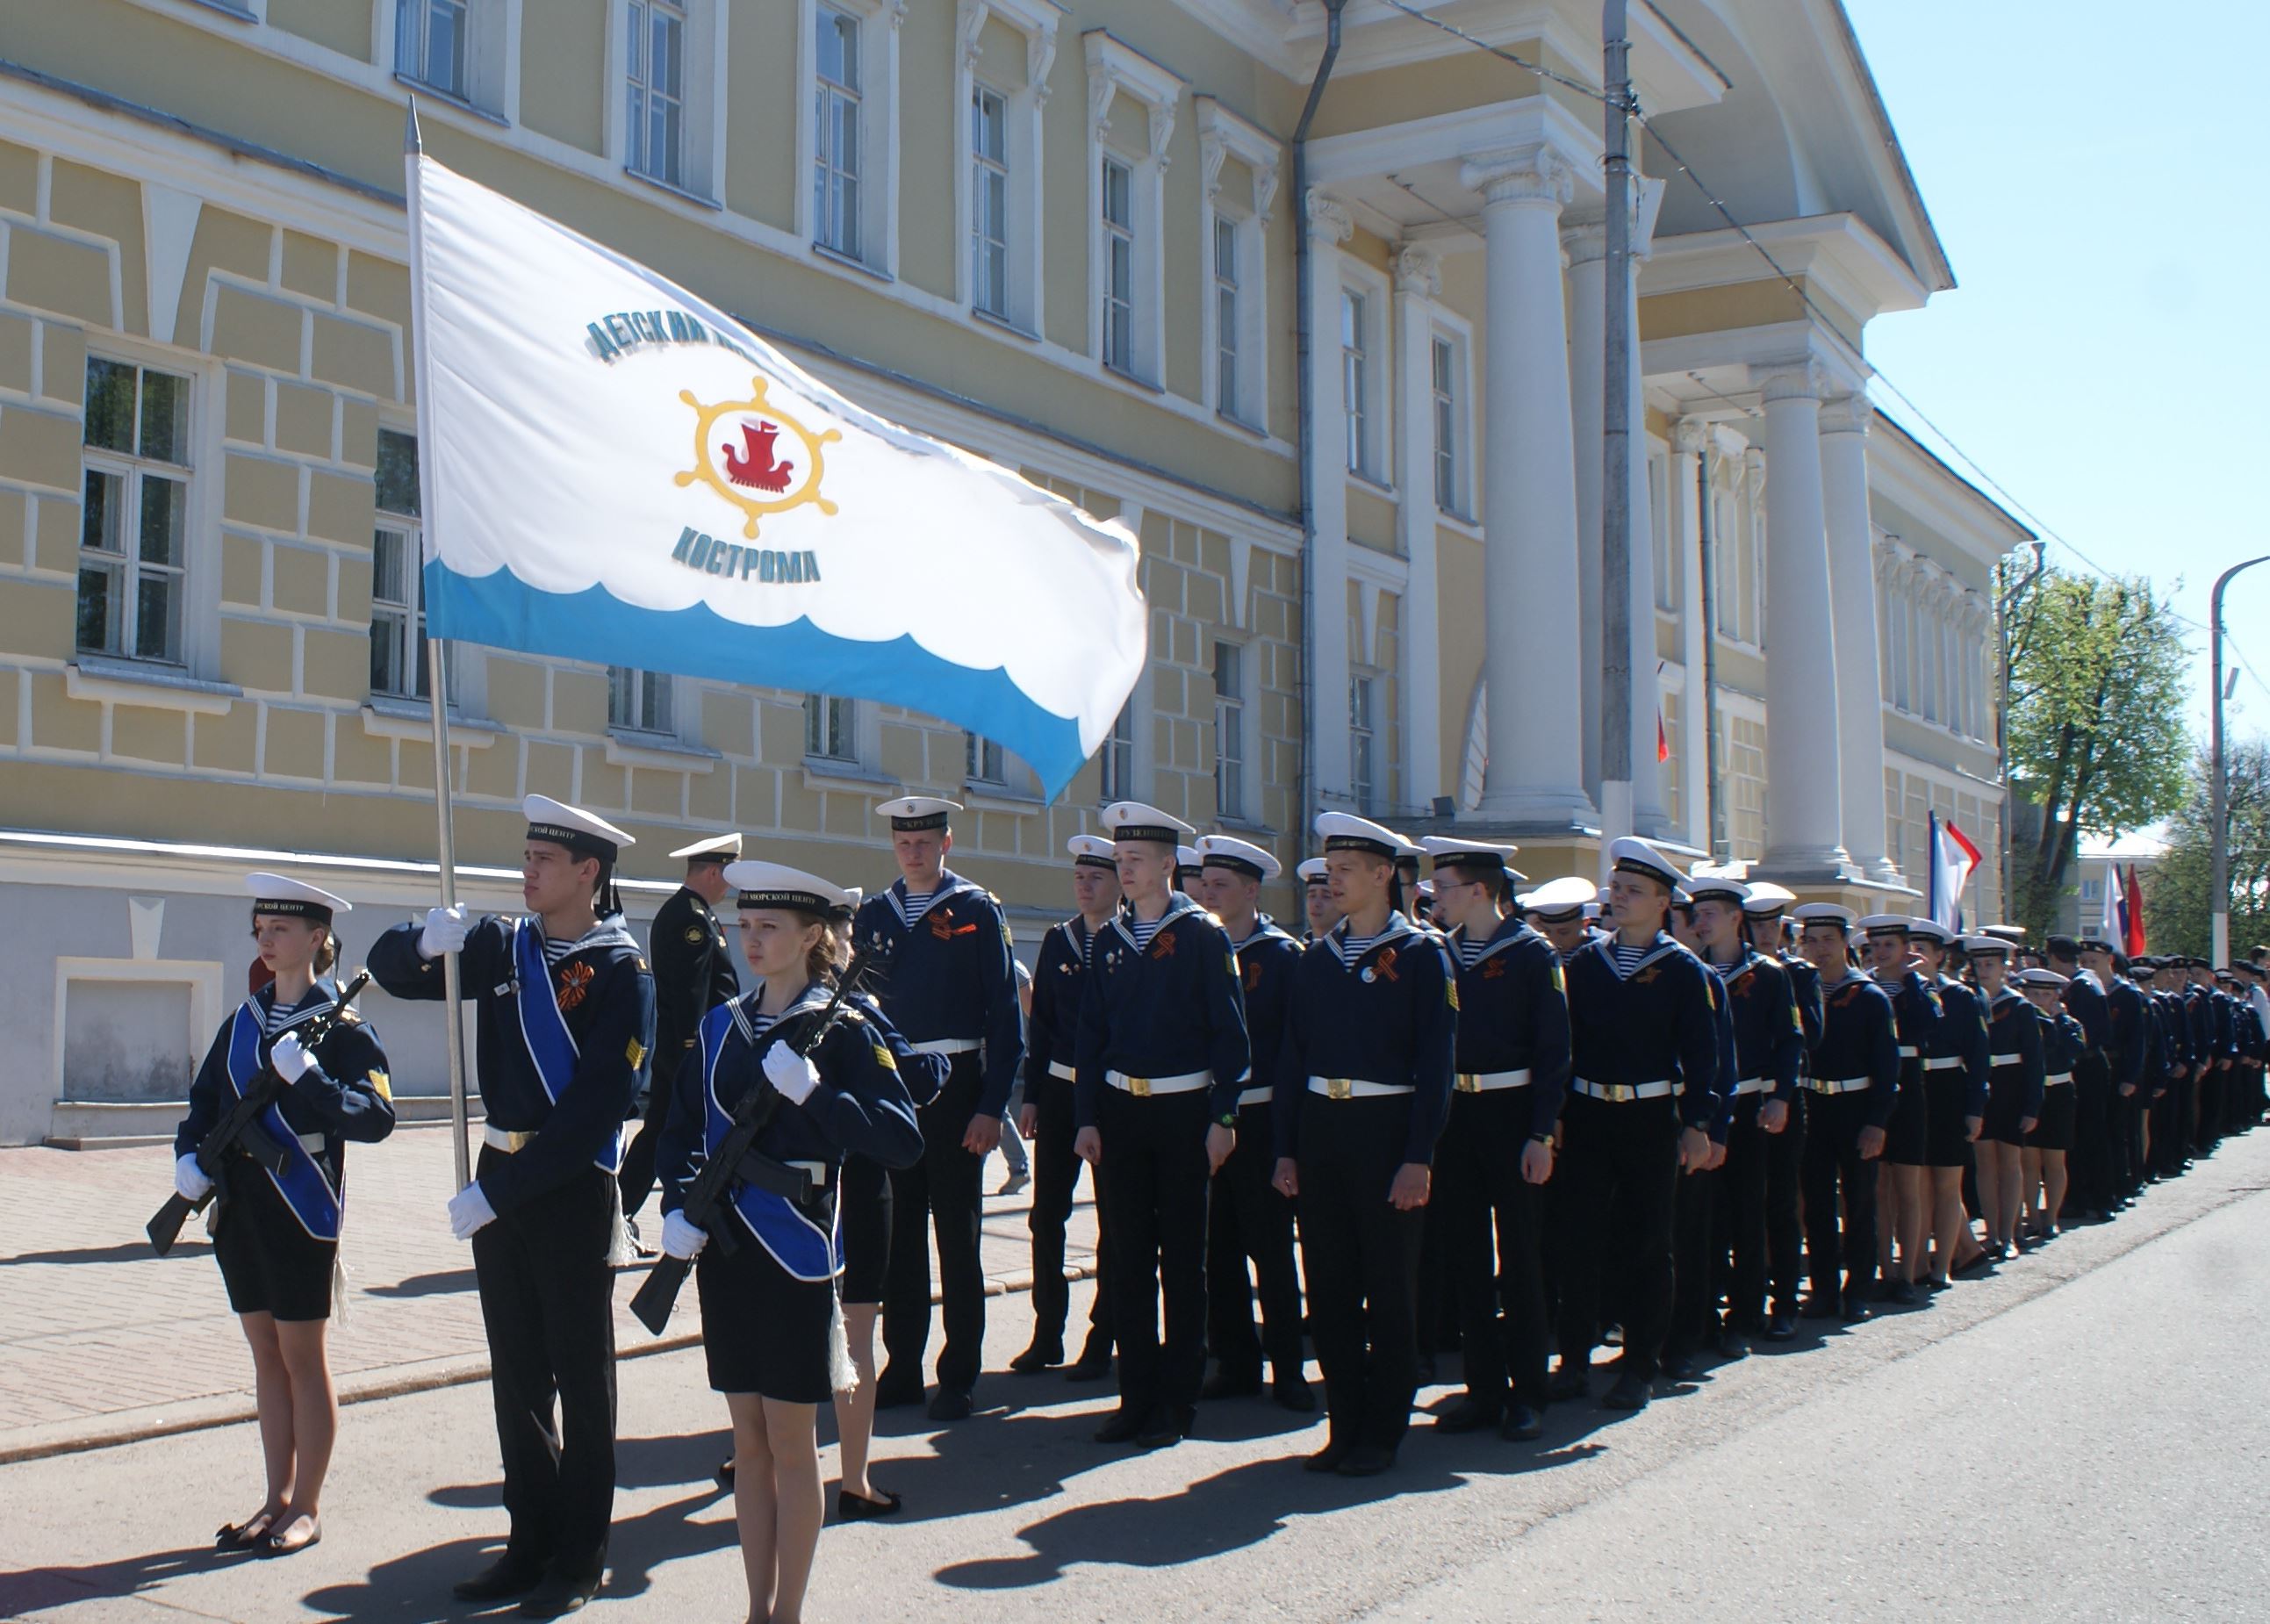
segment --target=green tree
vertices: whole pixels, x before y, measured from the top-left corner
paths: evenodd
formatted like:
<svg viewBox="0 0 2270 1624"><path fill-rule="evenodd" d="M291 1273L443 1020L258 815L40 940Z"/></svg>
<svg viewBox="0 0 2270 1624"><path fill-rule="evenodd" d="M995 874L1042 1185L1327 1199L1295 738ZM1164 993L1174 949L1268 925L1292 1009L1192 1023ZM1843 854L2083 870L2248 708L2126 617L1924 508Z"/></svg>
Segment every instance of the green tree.
<svg viewBox="0 0 2270 1624"><path fill-rule="evenodd" d="M2203 753L2193 762L2186 801L2170 824L2168 851L2145 885L2147 935L2152 951L2205 957L2211 953L2212 869L2209 760ZM2233 957L2243 957L2252 945L2270 941L2270 743L2257 739L2231 747L2227 766L2230 946Z"/></svg>
<svg viewBox="0 0 2270 1624"><path fill-rule="evenodd" d="M2189 655L2175 616L2145 578L2103 578L2051 570L2043 575L2020 605L2013 634L2007 730L2012 790L2040 808L2039 833L2014 849L2012 879L2017 919L2036 933L2045 931L2069 879L2081 834L2113 837L2165 818L2183 805L2191 745L2184 711Z"/></svg>

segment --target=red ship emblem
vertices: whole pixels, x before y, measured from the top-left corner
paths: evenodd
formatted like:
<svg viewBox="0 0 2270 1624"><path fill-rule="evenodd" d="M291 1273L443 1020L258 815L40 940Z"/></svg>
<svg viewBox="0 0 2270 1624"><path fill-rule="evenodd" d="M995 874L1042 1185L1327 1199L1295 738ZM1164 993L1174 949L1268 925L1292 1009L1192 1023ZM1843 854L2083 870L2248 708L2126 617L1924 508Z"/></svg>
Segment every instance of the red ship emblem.
<svg viewBox="0 0 2270 1624"><path fill-rule="evenodd" d="M780 431L778 425L769 421L753 423L741 423L744 449L724 448L723 462L727 477L733 484L776 494L787 490L796 464L791 461L781 461L775 456L774 446Z"/></svg>

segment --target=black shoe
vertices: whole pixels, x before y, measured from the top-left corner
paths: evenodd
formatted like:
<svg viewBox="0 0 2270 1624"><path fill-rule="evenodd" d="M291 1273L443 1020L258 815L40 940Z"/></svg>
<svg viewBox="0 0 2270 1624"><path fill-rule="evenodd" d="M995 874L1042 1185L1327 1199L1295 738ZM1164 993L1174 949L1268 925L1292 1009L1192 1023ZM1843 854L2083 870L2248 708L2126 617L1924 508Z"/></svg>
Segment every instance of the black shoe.
<svg viewBox="0 0 2270 1624"><path fill-rule="evenodd" d="M1722 1359L1730 1362L1741 1361L1748 1356L1751 1351L1750 1337L1747 1331L1729 1328L1721 1331L1716 1342L1717 1352Z"/></svg>
<svg viewBox="0 0 2270 1624"><path fill-rule="evenodd" d="M1885 1283L1880 1293L1881 1300L1892 1306L1905 1308L1915 1306L1918 1300L1918 1294L1913 1284L1903 1279L1895 1279Z"/></svg>
<svg viewBox="0 0 2270 1624"><path fill-rule="evenodd" d="M1802 1311L1803 1317L1809 1319L1834 1319L1839 1317L1843 1311L1842 1301L1836 1295L1818 1293L1806 1296Z"/></svg>
<svg viewBox="0 0 2270 1624"><path fill-rule="evenodd" d="M1109 1420L1093 1435L1097 1443L1116 1444L1135 1442L1142 1433L1145 1417L1139 1413L1123 1408L1114 1412Z"/></svg>
<svg viewBox="0 0 2270 1624"><path fill-rule="evenodd" d="M1500 1437L1508 1442L1532 1442L1541 1438L1544 1431L1543 1419L1535 1410L1525 1405L1517 1402L1510 1406L1499 1426Z"/></svg>
<svg viewBox="0 0 2270 1624"><path fill-rule="evenodd" d="M1692 1353L1682 1351L1665 1354L1661 1362L1660 1370L1663 1376L1675 1383L1686 1382L1693 1377L1697 1367L1697 1361Z"/></svg>
<svg viewBox="0 0 2270 1624"><path fill-rule="evenodd" d="M1279 1377L1272 1383L1271 1398L1280 1407L1294 1413L1312 1414L1317 1410L1317 1403L1312 1386L1303 1376Z"/></svg>
<svg viewBox="0 0 2270 1624"><path fill-rule="evenodd" d="M953 1422L967 1419L974 1413L974 1402L970 1393L941 1385L928 1407L928 1416L932 1421Z"/></svg>
<svg viewBox="0 0 2270 1624"><path fill-rule="evenodd" d="M1784 1342L1794 1339L1797 1333L1795 1316L1785 1310L1777 1310L1769 1315L1764 1333L1765 1339L1771 1342Z"/></svg>
<svg viewBox="0 0 2270 1624"><path fill-rule="evenodd" d="M908 1407L922 1403L924 1387L919 1376L909 1380L886 1370L877 1383L875 1405L878 1410Z"/></svg>
<svg viewBox="0 0 2270 1624"><path fill-rule="evenodd" d="M1035 1375L1063 1362L1063 1350L1060 1341L1044 1342L1036 1338L1029 1346L1009 1361L1008 1369L1017 1375Z"/></svg>
<svg viewBox="0 0 2270 1624"><path fill-rule="evenodd" d="M547 1620L564 1616L582 1609L599 1588L602 1575L596 1574L582 1577L573 1577L554 1574L546 1576L523 1600L518 1612L524 1618Z"/></svg>
<svg viewBox="0 0 2270 1624"><path fill-rule="evenodd" d="M869 1520L892 1515L901 1508L900 1494L886 1490L880 1499L872 1499L840 1490L837 1500L837 1515L839 1522Z"/></svg>
<svg viewBox="0 0 2270 1624"><path fill-rule="evenodd" d="M545 1576L542 1564L506 1553L479 1574L453 1584L452 1592L458 1599L475 1601L497 1601L520 1596L535 1589Z"/></svg>
<svg viewBox="0 0 2270 1624"><path fill-rule="evenodd" d="M1261 1372L1257 1368L1248 1374L1243 1372L1233 1373L1227 1369L1218 1369L1205 1381L1199 1397L1205 1400L1259 1396L1264 1391Z"/></svg>
<svg viewBox="0 0 2270 1624"><path fill-rule="evenodd" d="M1160 1405L1153 1407L1143 1421L1133 1441L1140 1448L1149 1450L1170 1446L1188 1436L1194 1420L1194 1413L1181 1406Z"/></svg>
<svg viewBox="0 0 2270 1624"><path fill-rule="evenodd" d="M1845 1294L1842 1301L1841 1318L1848 1324L1863 1323L1872 1318L1872 1311L1859 1292L1852 1292Z"/></svg>
<svg viewBox="0 0 2270 1624"><path fill-rule="evenodd" d="M1091 1333L1078 1361L1065 1368L1065 1379L1069 1382L1082 1383L1104 1380L1110 1375L1112 1365L1112 1346L1110 1339Z"/></svg>
<svg viewBox="0 0 2270 1624"><path fill-rule="evenodd" d="M721 1490L729 1494L733 1492L735 1485L736 1462L729 1457L719 1464L712 1475Z"/></svg>
<svg viewBox="0 0 2270 1624"><path fill-rule="evenodd" d="M1551 1379L1549 1390L1551 1398L1556 1402L1580 1400L1587 1397L1590 1390L1589 1369L1576 1366L1564 1360L1560 1368Z"/></svg>
<svg viewBox="0 0 2270 1624"><path fill-rule="evenodd" d="M1339 1462L1334 1469L1339 1475L1353 1478L1365 1478L1383 1474L1395 1465L1395 1453L1391 1450L1375 1448L1356 1448L1349 1450Z"/></svg>
<svg viewBox="0 0 2270 1624"><path fill-rule="evenodd" d="M1487 1404L1468 1395L1463 1398L1450 1409L1435 1419L1435 1430L1449 1434L1462 1434L1480 1431L1499 1425L1503 1416L1502 1405Z"/></svg>
<svg viewBox="0 0 2270 1624"><path fill-rule="evenodd" d="M1604 1407L1626 1412L1643 1411L1652 1398L1652 1383L1634 1373L1627 1373L1619 1376L1615 1383L1600 1401Z"/></svg>
<svg viewBox="0 0 2270 1624"><path fill-rule="evenodd" d="M1302 1463L1303 1471L1314 1473L1332 1473L1338 1471L1341 1464L1351 1453L1350 1446L1337 1441L1327 1442L1324 1448L1305 1457Z"/></svg>

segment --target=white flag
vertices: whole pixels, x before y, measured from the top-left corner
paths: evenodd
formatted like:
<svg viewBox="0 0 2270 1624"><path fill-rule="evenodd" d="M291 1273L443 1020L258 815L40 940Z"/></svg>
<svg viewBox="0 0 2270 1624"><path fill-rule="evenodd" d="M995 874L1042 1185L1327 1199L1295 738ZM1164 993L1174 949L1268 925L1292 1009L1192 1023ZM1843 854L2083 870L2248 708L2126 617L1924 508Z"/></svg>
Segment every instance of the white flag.
<svg viewBox="0 0 2270 1624"><path fill-rule="evenodd" d="M805 373L727 314L655 272L417 153L409 158L428 626L434 635L560 656L906 705L962 725L1024 758L1052 798L1103 739L1144 667L1147 622L1133 538L996 465L875 417Z"/></svg>

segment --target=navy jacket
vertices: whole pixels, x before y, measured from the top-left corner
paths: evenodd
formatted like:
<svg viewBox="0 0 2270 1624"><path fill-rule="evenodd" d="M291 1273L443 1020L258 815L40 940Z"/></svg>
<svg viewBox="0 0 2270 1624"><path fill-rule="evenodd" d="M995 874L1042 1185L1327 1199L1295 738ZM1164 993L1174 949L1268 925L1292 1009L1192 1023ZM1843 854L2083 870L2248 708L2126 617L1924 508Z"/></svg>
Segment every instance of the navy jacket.
<svg viewBox="0 0 2270 1624"><path fill-rule="evenodd" d="M396 1122L385 1054L370 1026L350 1009L311 1050L316 1064L280 1091L276 1107L286 1125L295 1134L326 1136L323 1160L337 1188L342 1169L344 1141L376 1142L389 1136ZM175 1159L190 1154L237 1100L226 1072L236 1011L221 1024L191 1086L187 1115L177 1128L174 1142ZM269 1036L264 1029L276 997L272 982L247 1000L263 1032L257 1049L263 1069L277 1038L330 1008L341 989L334 980L319 976L310 993L279 1031Z"/></svg>
<svg viewBox="0 0 2270 1624"><path fill-rule="evenodd" d="M1278 1160L1300 1156L1299 1129L1309 1077L1342 1078L1412 1087L1401 1163L1429 1165L1446 1118L1454 1072L1458 1007L1455 972L1440 938L1417 929L1398 913L1364 953L1344 957L1346 921L1304 952L1294 968L1279 1064L1273 1123Z"/></svg>
<svg viewBox="0 0 2270 1624"><path fill-rule="evenodd" d="M700 1023L708 1011L739 995L738 977L723 926L703 896L683 885L657 910L649 933L649 959L654 983L656 1057L652 1069L664 1087L672 1086L679 1064L697 1042Z"/></svg>
<svg viewBox="0 0 2270 1624"><path fill-rule="evenodd" d="M1809 961L1795 956L1781 956L1777 960L1788 972L1803 1031L1805 1050L1808 1066L1812 1054L1819 1046L1826 1020L1819 971Z"/></svg>
<svg viewBox="0 0 2270 1624"><path fill-rule="evenodd" d="M1896 1106L1902 1065L1894 999L1881 984L1855 971L1836 983L1823 983L1824 1034L1814 1058L1813 1076L1823 1081L1846 1081L1865 1076L1871 1080L1866 1094L1866 1126L1887 1126Z"/></svg>
<svg viewBox="0 0 2270 1624"><path fill-rule="evenodd" d="M1786 1101L1795 1098L1805 1048L1804 1027L1791 967L1779 959L1764 955L1745 944L1741 957L1726 966L1711 965L1726 990L1726 1002L1736 1032L1736 1053L1732 1076L1725 1088L1731 1099L1733 1083L1760 1077L1770 1082L1770 1096Z"/></svg>
<svg viewBox="0 0 2270 1624"><path fill-rule="evenodd" d="M2038 1012L2022 995L2007 987L1988 1004L1990 1057L1992 1079L2003 1087L2017 1086L2021 1092L2018 1117L2038 1121L2042 1112L2044 1070L2042 1022Z"/></svg>
<svg viewBox="0 0 2270 1624"><path fill-rule="evenodd" d="M1569 957L1565 967L1570 1022L1572 1077L1604 1085L1636 1085L1672 1080L1680 1118L1685 1126L1707 1130L1721 1112L1719 1005L1723 986L1717 976L1667 934L1660 934L1628 980L1618 975L1608 939L1596 940Z"/></svg>
<svg viewBox="0 0 2270 1624"><path fill-rule="evenodd" d="M1250 1060L1249 1075L1241 1091L1275 1086L1294 968L1303 951L1300 944L1264 915L1257 916L1257 931L1235 946L1248 1029Z"/></svg>
<svg viewBox="0 0 2270 1624"><path fill-rule="evenodd" d="M1033 976L1032 1010L1027 1025L1023 1065L1025 1101L1036 1105L1050 1089L1070 1089L1076 1060L1078 1026L1090 940L1083 917L1077 914L1051 926L1042 938ZM1051 1068L1062 1067L1061 1076Z"/></svg>
<svg viewBox="0 0 2270 1624"><path fill-rule="evenodd" d="M1475 962L1468 966L1459 950L1461 933L1454 931L1449 938L1458 995L1455 1070L1475 1074L1529 1070L1532 1137L1550 1135L1557 1123L1570 1072L1569 1024L1566 983L1562 962L1549 944L1516 916L1503 919L1488 938Z"/></svg>
<svg viewBox="0 0 2270 1624"><path fill-rule="evenodd" d="M2086 1051L2094 1057L2106 1057L2113 1041L2111 1014L2105 990L2089 971L2079 970L2062 990L2061 1000L2066 1012L2072 1016L2082 1029Z"/></svg>
<svg viewBox="0 0 2270 1624"><path fill-rule="evenodd" d="M549 969L550 985L524 990L526 997L555 998L578 1055L571 1079L553 1102L521 1033L517 1000L522 997L512 950L515 922L486 915L474 923L460 956L463 989L478 1007L477 1079L489 1123L501 1130L537 1132L537 1138L516 1154L503 1159L478 1181L492 1208L501 1215L588 1169L613 1145L649 1073L655 1020L652 978L634 940L618 921L600 923ZM373 944L367 963L375 979L394 997L434 1001L444 997L443 963L419 953L421 925L414 922L385 931Z"/></svg>
<svg viewBox="0 0 2270 1624"><path fill-rule="evenodd" d="M1990 1088L1991 1051L1985 1007L1977 990L1962 982L1941 976L1936 986L1942 1016L1925 1052L1926 1061L1957 1059L1965 1088L1965 1116L1983 1117Z"/></svg>
<svg viewBox="0 0 2270 1624"><path fill-rule="evenodd" d="M2130 979L2116 975L2104 995L2108 1015L2108 1040L2104 1049L2114 1088L2140 1085L2145 1078L2149 1020L2144 1008L2144 995Z"/></svg>
<svg viewBox="0 0 2270 1624"><path fill-rule="evenodd" d="M1082 995L1076 1058L1075 1121L1081 1129L1094 1125L1107 1070L1139 1077L1166 1077L1211 1071L1208 1116L1216 1118L1235 1114L1251 1053L1235 950L1220 922L1186 894L1175 893L1147 945L1137 947L1131 914L1124 913L1094 940Z"/></svg>
<svg viewBox="0 0 2270 1624"><path fill-rule="evenodd" d="M2070 1081L2073 1068L2091 1052L2084 1026L2071 1012L2062 1012L2053 1017L2036 1009L2036 1012L2042 1023L2043 1060L2045 1079L2064 1076Z"/></svg>
<svg viewBox="0 0 2270 1624"><path fill-rule="evenodd" d="M853 938L865 963L876 1002L910 1042L919 1044L946 1040L976 1041L983 1044L983 1079L976 1115L998 1118L1005 1109L1019 1073L1023 1048L1022 1020L1012 965L1011 934L997 899L947 869L926 911L910 929L895 906L907 895L903 879L864 901L853 922Z"/></svg>
<svg viewBox="0 0 2270 1624"><path fill-rule="evenodd" d="M1905 1069L1903 1083L1920 1078L1922 1058L1928 1052L1941 1013L1940 1001L1932 983L1926 982L1920 971L1910 968L1890 980L1872 976L1891 994L1895 1007L1897 1043Z"/></svg>

